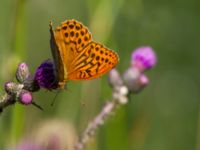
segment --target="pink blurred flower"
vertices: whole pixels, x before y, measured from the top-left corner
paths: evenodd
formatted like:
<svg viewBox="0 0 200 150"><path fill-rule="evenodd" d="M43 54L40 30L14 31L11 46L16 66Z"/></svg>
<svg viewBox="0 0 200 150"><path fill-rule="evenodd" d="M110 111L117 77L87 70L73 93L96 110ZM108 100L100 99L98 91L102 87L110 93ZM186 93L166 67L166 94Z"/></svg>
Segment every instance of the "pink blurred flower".
<svg viewBox="0 0 200 150"><path fill-rule="evenodd" d="M145 47L140 47L136 49L135 50L134 52L133 50L131 61L131 65L134 67L140 68L139 69L144 71L145 70L150 69L155 66L157 62L157 58L155 53L153 49L149 46L143 46Z"/></svg>

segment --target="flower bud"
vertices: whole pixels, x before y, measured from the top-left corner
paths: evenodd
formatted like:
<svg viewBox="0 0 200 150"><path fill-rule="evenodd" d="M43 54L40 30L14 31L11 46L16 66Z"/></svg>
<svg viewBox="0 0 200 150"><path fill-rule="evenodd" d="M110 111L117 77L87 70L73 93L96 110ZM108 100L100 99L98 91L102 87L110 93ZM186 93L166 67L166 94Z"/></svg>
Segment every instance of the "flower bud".
<svg viewBox="0 0 200 150"><path fill-rule="evenodd" d="M112 69L109 73L108 76L108 80L109 84L113 87L122 86L123 84L123 82L119 73L116 69Z"/></svg>
<svg viewBox="0 0 200 150"><path fill-rule="evenodd" d="M16 79L19 81L17 82L23 83L30 75L29 69L27 64L25 63L20 63L18 66L16 73Z"/></svg>
<svg viewBox="0 0 200 150"><path fill-rule="evenodd" d="M8 94L13 95L11 94L16 94L17 92L18 91L22 89L23 87L23 85L21 84L17 84L13 82L8 82L6 83L5 84L5 90Z"/></svg>
<svg viewBox="0 0 200 150"><path fill-rule="evenodd" d="M132 54L132 58L131 63L132 67L135 67L142 71L149 69L155 66L157 61L157 59L156 55L154 51L151 47L145 46L147 47L140 47L135 50Z"/></svg>
<svg viewBox="0 0 200 150"><path fill-rule="evenodd" d="M129 91L137 93L141 91L149 82L148 78L143 74L136 68L130 68L124 73L123 77L125 85L128 87Z"/></svg>
<svg viewBox="0 0 200 150"><path fill-rule="evenodd" d="M23 105L27 105L32 104L33 96L32 98L32 93L26 90L22 90L19 95L19 99L18 97L20 103L25 104Z"/></svg>

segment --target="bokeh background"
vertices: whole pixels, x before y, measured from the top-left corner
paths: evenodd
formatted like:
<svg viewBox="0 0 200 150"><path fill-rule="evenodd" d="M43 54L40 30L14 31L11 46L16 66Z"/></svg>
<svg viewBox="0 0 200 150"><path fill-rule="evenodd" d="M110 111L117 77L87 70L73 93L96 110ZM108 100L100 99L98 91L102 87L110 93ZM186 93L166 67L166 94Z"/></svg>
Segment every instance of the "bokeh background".
<svg viewBox="0 0 200 150"><path fill-rule="evenodd" d="M126 106L118 110L112 118L108 120L104 126L100 128L97 135L88 143L87 150L200 150L200 80L199 76L200 70L200 63L199 59L200 53L199 47L200 39L200 18L200 1L195 0L94 0L6 0L1 0L0 7L0 76L1 94L4 93L3 89L5 81L14 80L16 67L18 63L24 61L29 64L32 74L42 61L51 58L49 39L50 39L49 24L51 19L55 27L65 20L74 18L84 23L89 28L93 35L93 38L118 52L120 59L117 69L122 73L130 66L130 55L133 49L139 46L149 45L155 49L158 57L158 63L156 67L147 73L150 79L150 84L145 90L138 94L132 96L132 101ZM106 75L101 78L90 81L74 82L68 82L66 90L60 91L56 99L54 106L50 106L57 92L53 91L42 90L34 94L34 100L44 108L43 112L32 106L24 106L17 104L14 106L6 108L0 117L0 149L3 150L14 146L24 139L28 139L33 133L42 132L44 124L49 125L53 125L47 121L54 121L56 127L56 122L63 124L62 129L59 133L64 133L68 134L66 140L78 135L83 131L89 121L98 113L105 102L111 97L112 91L108 84Z"/></svg>

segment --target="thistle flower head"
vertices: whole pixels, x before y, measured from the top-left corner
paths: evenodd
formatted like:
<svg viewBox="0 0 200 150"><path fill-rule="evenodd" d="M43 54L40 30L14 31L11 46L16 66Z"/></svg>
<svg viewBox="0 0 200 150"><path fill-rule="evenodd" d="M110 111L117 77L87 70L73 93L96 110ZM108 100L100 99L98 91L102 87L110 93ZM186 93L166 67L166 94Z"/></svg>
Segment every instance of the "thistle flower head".
<svg viewBox="0 0 200 150"><path fill-rule="evenodd" d="M146 87L147 84L148 86L149 80L147 76L146 76L136 68L134 68L130 67L124 74L123 77L125 85L128 87L129 91L136 93L140 92L144 87Z"/></svg>
<svg viewBox="0 0 200 150"><path fill-rule="evenodd" d="M41 88L45 88L50 90L52 89L56 89L58 86L57 80L55 74L54 65L52 61L48 60L46 61L44 61L37 69L35 74L35 78L34 78L35 80Z"/></svg>
<svg viewBox="0 0 200 150"><path fill-rule="evenodd" d="M143 70L143 71L151 68L155 66L157 61L157 59L156 55L154 51L151 47L147 46L143 46L145 47L141 47L137 48L134 52L133 50L131 61L131 65L134 67L137 67L138 69Z"/></svg>

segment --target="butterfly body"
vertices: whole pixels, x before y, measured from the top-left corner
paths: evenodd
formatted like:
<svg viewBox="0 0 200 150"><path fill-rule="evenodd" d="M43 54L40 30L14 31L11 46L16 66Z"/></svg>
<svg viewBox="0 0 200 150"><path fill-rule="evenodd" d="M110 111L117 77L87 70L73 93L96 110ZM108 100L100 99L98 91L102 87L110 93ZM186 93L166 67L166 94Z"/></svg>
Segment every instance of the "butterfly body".
<svg viewBox="0 0 200 150"><path fill-rule="evenodd" d="M58 81L59 88L63 88L68 80L88 80L99 77L110 70L115 67L119 60L118 55L113 51L107 48L101 44L96 42L92 40L91 34L86 27L79 22L75 20L68 20L64 22L54 30L52 28L52 24L50 24L50 28L51 38L50 43L55 66L56 73L56 77Z"/></svg>

